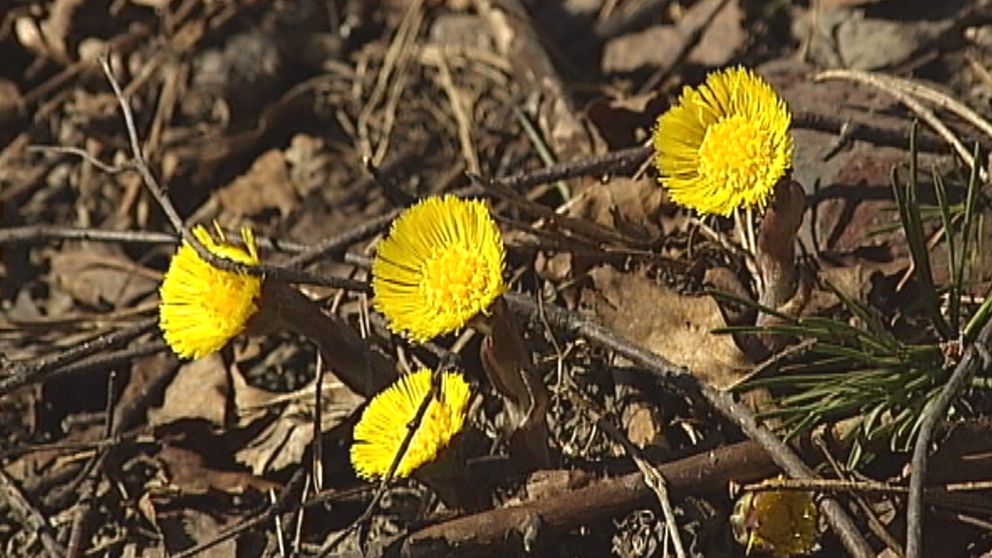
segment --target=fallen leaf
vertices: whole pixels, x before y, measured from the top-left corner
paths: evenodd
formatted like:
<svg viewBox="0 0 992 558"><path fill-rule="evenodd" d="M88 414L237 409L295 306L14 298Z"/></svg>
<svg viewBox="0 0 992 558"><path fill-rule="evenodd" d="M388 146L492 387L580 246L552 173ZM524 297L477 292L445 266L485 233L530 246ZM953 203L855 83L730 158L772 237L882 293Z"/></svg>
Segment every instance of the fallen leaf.
<svg viewBox="0 0 992 558"><path fill-rule="evenodd" d="M235 397L235 407L239 417L239 424L246 426L274 413L279 415L273 420L269 420L265 427L250 441L235 453L235 460L246 465L257 475L282 469L300 462L314 435L314 381L296 391L288 393L274 393L251 386L245 380L236 366L231 366ZM341 424L364 400L331 375L325 375L321 402L321 431L325 432Z"/></svg>
<svg viewBox="0 0 992 558"><path fill-rule="evenodd" d="M115 406L114 419L115 427L123 431L129 430L140 420L144 420L148 413L146 407L150 401L155 399L148 394L160 393L167 384L171 383L179 367L179 363L176 357L170 353L161 353L137 359L132 366L128 381Z"/></svg>
<svg viewBox="0 0 992 558"><path fill-rule="evenodd" d="M687 58L688 62L713 67L727 65L744 44L747 37L743 24L745 15L739 1L732 0L725 3L705 28L699 40L689 53Z"/></svg>
<svg viewBox="0 0 992 558"><path fill-rule="evenodd" d="M609 40L604 47L601 66L605 73L620 73L633 72L646 67L666 70L674 66L680 54L679 46L691 41L697 32L702 31L687 55L687 61L698 64L718 66L728 63L745 42L746 34L742 28L743 11L736 0L703 0L693 5L675 25L656 25L639 32L628 34Z"/></svg>
<svg viewBox="0 0 992 558"><path fill-rule="evenodd" d="M102 244L72 244L51 256L51 274L56 284L84 304L94 307L125 307L154 292L159 285L159 273L134 263L123 254L119 247Z"/></svg>
<svg viewBox="0 0 992 558"><path fill-rule="evenodd" d="M648 137L655 123L655 118L667 105L667 99L655 90L644 94L621 98L597 98L585 109L586 116L595 127L606 143L613 149L619 149L643 143Z"/></svg>
<svg viewBox="0 0 992 558"><path fill-rule="evenodd" d="M662 206L666 199L665 191L653 179L646 177L635 179L619 176L600 186L583 190L569 206L568 214L572 217L585 219L616 230L627 236L643 241L653 240L661 234L657 221Z"/></svg>
<svg viewBox="0 0 992 558"><path fill-rule="evenodd" d="M834 259L844 258L849 264L862 263L867 271L879 270L888 274L905 267L907 250L904 236L898 228L890 229L899 222L891 189L891 174L894 167L905 168L909 160L908 150L859 141L837 151L837 135L810 129L796 129L793 178L803 186L807 197L808 219L800 228L799 237L804 246L816 246L819 253ZM809 79L813 68L796 62L783 61L764 65L758 70L781 94L795 113L823 114L884 129L908 132L910 122L904 111L891 97L873 89L842 81L814 82ZM921 169L943 168L949 159L921 151L918 164ZM920 174L922 192L932 191L926 172ZM889 232L877 234L887 227Z"/></svg>
<svg viewBox="0 0 992 558"><path fill-rule="evenodd" d="M655 406L640 401L636 401L624 407L621 418L628 440L642 450L649 446L664 442L663 432L664 424Z"/></svg>
<svg viewBox="0 0 992 558"><path fill-rule="evenodd" d="M161 535L161 547L156 549L142 548L140 556L155 558L176 554L197 544L213 540L245 518L229 513L217 514L209 514L192 507L176 507L169 503L155 502L153 498L145 496L138 502L143 514ZM229 537L195 554L199 558L226 558L236 556L240 558L257 558L263 556L266 540L266 536L254 530L250 530L235 536Z"/></svg>
<svg viewBox="0 0 992 558"><path fill-rule="evenodd" d="M195 451L166 444L155 456L155 460L162 465L166 481L153 491L160 497L170 498L203 495L212 490L227 494L243 494L250 490L255 490L263 493L271 489L278 489L280 485L244 471L227 471L215 469L206 465L204 457Z"/></svg>
<svg viewBox="0 0 992 558"><path fill-rule="evenodd" d="M268 211L276 210L282 218L287 216L299 203L283 152L277 149L271 149L257 158L249 170L216 193L219 204L225 211L240 217L257 217Z"/></svg>
<svg viewBox="0 0 992 558"><path fill-rule="evenodd" d="M182 365L171 383L166 389L162 407L150 409L148 413L148 424L152 427L168 424L181 420L199 419L220 427L228 424L228 402L231 392L230 383L223 359L218 352Z"/></svg>
<svg viewBox="0 0 992 558"><path fill-rule="evenodd" d="M12 135L26 115L24 103L19 89L16 83L10 80L4 79L0 79L0 145L6 145Z"/></svg>
<svg viewBox="0 0 992 558"><path fill-rule="evenodd" d="M870 70L893 67L908 61L916 54L954 27L956 14L950 13L942 3L933 3L932 14L919 18L907 18L901 17L889 19L867 16L864 9L849 7L815 10L800 10L793 19L793 35L798 39L807 43L810 60L823 67L840 67L864 70Z"/></svg>
<svg viewBox="0 0 992 558"><path fill-rule="evenodd" d="M622 273L609 266L601 266L589 272L595 287L583 292L583 301L590 307L600 321L627 339L679 365L686 367L701 380L717 388L724 388L733 384L743 377L750 365L730 335L717 335L711 331L725 326L719 307L712 298L681 295L639 274L633 273Z"/></svg>

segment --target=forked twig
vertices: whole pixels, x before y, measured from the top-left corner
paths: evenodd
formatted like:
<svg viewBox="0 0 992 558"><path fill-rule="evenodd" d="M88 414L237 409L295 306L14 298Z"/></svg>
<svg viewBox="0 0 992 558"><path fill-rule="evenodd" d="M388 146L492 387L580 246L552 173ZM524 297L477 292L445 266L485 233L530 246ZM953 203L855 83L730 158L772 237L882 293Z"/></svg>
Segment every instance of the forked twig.
<svg viewBox="0 0 992 558"><path fill-rule="evenodd" d="M338 288L363 291L369 288L363 282L347 279L323 276L302 271L264 264L250 265L235 261L215 254L206 249L185 225L168 196L151 171L142 152L130 104L112 70L108 59L105 55L100 60L103 71L112 88L122 111L132 154L128 165L138 172L147 189L166 215L171 225L185 242L189 243L203 260L222 270L272 278L291 283L304 282Z"/></svg>
<svg viewBox="0 0 992 558"><path fill-rule="evenodd" d="M949 143L960 158L972 169L977 168L982 181L988 181L988 172L977 163L971 153L957 137L953 131L938 118L933 111L917 100L917 96L935 102L934 92L923 92L921 86L889 76L874 73L851 70L829 70L818 74L813 78L817 81L833 79L844 79L861 83L871 86L893 97L915 113ZM955 110L950 106L945 104L946 109Z"/></svg>
<svg viewBox="0 0 992 558"><path fill-rule="evenodd" d="M906 558L920 558L923 554L923 526L925 483L928 456L934 432L939 421L943 419L950 405L969 381L976 371L992 367L992 358L989 354L988 343L992 334L992 319L984 326L972 345L967 348L961 360L937 397L922 412L919 429L913 451L907 513Z"/></svg>

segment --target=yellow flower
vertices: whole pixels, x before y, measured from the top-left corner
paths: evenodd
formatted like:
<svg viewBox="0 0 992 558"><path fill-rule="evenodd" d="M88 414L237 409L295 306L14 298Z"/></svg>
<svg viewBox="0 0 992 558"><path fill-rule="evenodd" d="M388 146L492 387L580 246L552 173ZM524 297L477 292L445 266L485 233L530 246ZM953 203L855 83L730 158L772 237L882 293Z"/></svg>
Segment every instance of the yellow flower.
<svg viewBox="0 0 992 558"><path fill-rule="evenodd" d="M411 207L397 218L388 237L379 244L372 268L373 306L387 318L390 329L420 343L464 327L471 318L488 309L495 299L505 291L502 275L504 258L504 248L499 229L482 201L461 199L451 196L428 198Z"/></svg>
<svg viewBox="0 0 992 558"><path fill-rule="evenodd" d="M768 83L748 69L737 67L711 73L699 88L685 87L678 102L659 118L654 132L655 162L661 178L674 201L704 214L730 215L738 207L763 209L778 181L790 167L793 151L793 141L789 130L791 115L785 103Z"/></svg>
<svg viewBox="0 0 992 558"><path fill-rule="evenodd" d="M217 269L199 257L192 245L184 241L171 261L160 289L160 325L166 341L176 354L185 358L198 358L220 349L232 338L243 331L247 322L258 310L258 300L261 293L262 281L260 277ZM241 233L245 248L228 244L222 233L217 229L218 243L201 225L192 228L192 234L212 253L238 262L255 265L259 263L254 236L246 227Z"/></svg>
<svg viewBox="0 0 992 558"><path fill-rule="evenodd" d="M785 558L810 553L815 549L819 536L818 510L810 492L790 490L768 490L770 491L749 492L743 495L735 504L731 522L735 538L738 542L746 547L748 555L753 550L758 550L768 553L777 558Z"/></svg>
<svg viewBox="0 0 992 558"><path fill-rule="evenodd" d="M369 403L354 430L355 441L350 450L352 465L361 477L368 479L386 476L424 398L431 390L432 370L422 369L405 376L375 396ZM439 393L430 403L395 473L395 478L405 478L424 464L434 461L440 453L463 428L471 392L468 384L460 373L442 373Z"/></svg>

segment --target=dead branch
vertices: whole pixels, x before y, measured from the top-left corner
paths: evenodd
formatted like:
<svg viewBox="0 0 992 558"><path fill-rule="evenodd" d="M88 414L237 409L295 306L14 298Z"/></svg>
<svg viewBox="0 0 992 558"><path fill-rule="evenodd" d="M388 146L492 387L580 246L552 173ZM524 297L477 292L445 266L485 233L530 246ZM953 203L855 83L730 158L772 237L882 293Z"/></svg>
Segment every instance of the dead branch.
<svg viewBox="0 0 992 558"><path fill-rule="evenodd" d="M416 531L400 542L401 555L408 558L425 557L503 555L520 551L520 531L522 526L539 524L539 537L550 536L596 520L624 513L640 506L651 506L655 496L639 471L616 478L600 480L591 485L555 497L487 511L442 522ZM746 441L657 466L658 470L665 478L672 492L678 495L723 491L731 480L739 481L766 477L776 471L773 462L756 442Z"/></svg>

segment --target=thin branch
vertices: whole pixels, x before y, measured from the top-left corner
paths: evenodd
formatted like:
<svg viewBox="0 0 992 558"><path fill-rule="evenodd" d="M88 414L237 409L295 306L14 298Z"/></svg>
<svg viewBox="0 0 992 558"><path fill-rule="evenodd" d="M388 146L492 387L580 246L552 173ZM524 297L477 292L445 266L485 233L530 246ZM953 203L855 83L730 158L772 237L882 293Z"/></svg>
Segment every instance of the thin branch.
<svg viewBox="0 0 992 558"><path fill-rule="evenodd" d="M877 144L905 149L909 142L909 134L903 130L886 128L829 115L805 111L800 111L793 115L793 127L837 134L852 140L861 140ZM946 142L939 138L928 133L918 135L918 146L921 151L944 153L947 147Z"/></svg>
<svg viewBox="0 0 992 558"><path fill-rule="evenodd" d="M602 155L587 157L576 160L556 164L532 171L526 171L500 178L487 180L492 185L521 190L537 185L584 176L618 173L638 168L654 151L652 146L638 146L606 153Z"/></svg>
<svg viewBox="0 0 992 558"><path fill-rule="evenodd" d="M734 401L730 395L707 386L701 385L702 394L716 410L739 426L749 438L758 442L775 462L790 476L797 479L816 479L813 471L783 442L767 429L760 425L750 410ZM828 523L852 556L859 558L873 558L875 554L844 509L836 499L825 497L819 501L819 507Z"/></svg>
<svg viewBox="0 0 992 558"><path fill-rule="evenodd" d="M25 374L20 374L3 379L0 383L0 398L18 388L28 384L48 381L57 378L106 368L129 361L133 359L166 351L168 347L164 341L159 340L126 349L109 352L81 360L63 367L48 367Z"/></svg>
<svg viewBox="0 0 992 558"><path fill-rule="evenodd" d="M105 242L125 244L178 244L178 239L173 234L150 231L119 231L88 228L47 225L28 225L28 226L4 228L0 229L0 244L38 243L53 240L69 240Z"/></svg>
<svg viewBox="0 0 992 558"><path fill-rule="evenodd" d="M969 346L937 398L924 408L920 421L919 431L915 442L911 465L910 487L907 510L906 558L918 558L923 555L924 486L927 469L927 461L931 443L937 424L945 416L950 405L969 382L976 371L992 367L992 359L988 351L988 344L992 331L992 319L984 326L973 344Z"/></svg>
<svg viewBox="0 0 992 558"><path fill-rule="evenodd" d="M6 395L15 389L27 384L48 380L52 375L52 371L95 354L99 352L118 347L155 328L158 322L157 317L150 317L142 320L128 327L79 344L72 348L52 355L29 361L14 362L6 371L7 376L0 380L0 396Z"/></svg>
<svg viewBox="0 0 992 558"><path fill-rule="evenodd" d="M973 157L971 153L957 137L953 131L937 117L934 112L920 102L915 95L919 94L919 88L910 87L911 82L882 74L852 70L828 70L814 76L814 81L820 81L834 79L844 79L857 82L871 86L893 97L915 113L949 143L957 154L969 167L978 171L980 178L984 181L988 180L988 174Z"/></svg>
<svg viewBox="0 0 992 558"><path fill-rule="evenodd" d="M130 165L121 167L108 164L101 161L83 149L75 147L41 145L29 145L24 150L29 153L33 152L44 153L67 154L77 156L88 162L100 170L108 174L114 175L131 169Z"/></svg>

